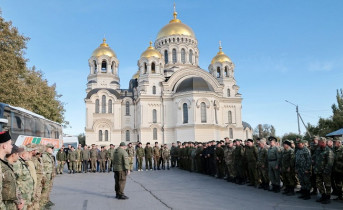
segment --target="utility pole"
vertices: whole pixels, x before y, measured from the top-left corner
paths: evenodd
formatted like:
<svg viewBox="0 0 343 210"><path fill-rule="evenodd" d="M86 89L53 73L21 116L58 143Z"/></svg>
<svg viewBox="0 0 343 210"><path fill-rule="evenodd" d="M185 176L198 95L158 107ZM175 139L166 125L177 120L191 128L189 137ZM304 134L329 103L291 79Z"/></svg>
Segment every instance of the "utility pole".
<svg viewBox="0 0 343 210"><path fill-rule="evenodd" d="M286 100L285 99L286 102L291 104L295 106L296 107L297 119L298 127L298 131L299 135L301 135L300 124L300 117L299 112L298 105L295 104Z"/></svg>

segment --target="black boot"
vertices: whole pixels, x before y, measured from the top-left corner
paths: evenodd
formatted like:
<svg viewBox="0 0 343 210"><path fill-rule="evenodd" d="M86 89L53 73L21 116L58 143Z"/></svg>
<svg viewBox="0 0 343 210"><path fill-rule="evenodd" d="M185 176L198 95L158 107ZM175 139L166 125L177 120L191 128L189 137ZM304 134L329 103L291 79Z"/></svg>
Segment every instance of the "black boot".
<svg viewBox="0 0 343 210"><path fill-rule="evenodd" d="M320 198L316 199L316 202L321 202L325 200L326 196L325 192L324 194L322 194Z"/></svg>
<svg viewBox="0 0 343 210"><path fill-rule="evenodd" d="M286 186L285 189L282 194L288 194L290 190L290 187L288 186Z"/></svg>
<svg viewBox="0 0 343 210"><path fill-rule="evenodd" d="M313 189L310 195L317 195L317 188L313 188Z"/></svg>
<svg viewBox="0 0 343 210"><path fill-rule="evenodd" d="M268 192L269 191L275 191L275 186L276 185L272 184L272 188L269 188Z"/></svg>
<svg viewBox="0 0 343 210"><path fill-rule="evenodd" d="M325 195L325 196L324 200L320 203L325 204L329 204L331 201L331 195Z"/></svg>
<svg viewBox="0 0 343 210"><path fill-rule="evenodd" d="M154 170L156 170L156 166L154 166Z"/></svg>
<svg viewBox="0 0 343 210"><path fill-rule="evenodd" d="M298 197L299 199L303 199L306 195L306 190L302 189L298 192L302 194L299 196Z"/></svg>
<svg viewBox="0 0 343 210"><path fill-rule="evenodd" d="M269 183L265 183L264 188L264 190L269 190L269 186L270 188Z"/></svg>
<svg viewBox="0 0 343 210"><path fill-rule="evenodd" d="M275 190L274 191L275 193L279 193L280 191L280 186L279 185L275 185Z"/></svg>
<svg viewBox="0 0 343 210"><path fill-rule="evenodd" d="M288 193L285 195L290 196L295 195L294 188L295 187L290 186L289 189Z"/></svg>
<svg viewBox="0 0 343 210"><path fill-rule="evenodd" d="M305 193L305 197L304 195L303 200L307 200L311 199L310 190L306 190Z"/></svg>

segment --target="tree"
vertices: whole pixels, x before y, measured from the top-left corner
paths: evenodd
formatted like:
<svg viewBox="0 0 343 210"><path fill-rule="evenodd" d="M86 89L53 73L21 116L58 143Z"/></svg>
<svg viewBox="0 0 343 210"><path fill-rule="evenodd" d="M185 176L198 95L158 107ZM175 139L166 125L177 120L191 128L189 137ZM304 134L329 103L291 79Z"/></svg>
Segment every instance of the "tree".
<svg viewBox="0 0 343 210"><path fill-rule="evenodd" d="M80 143L83 147L85 144L85 135L86 134L82 133L78 135L78 139L79 145Z"/></svg>
<svg viewBox="0 0 343 210"><path fill-rule="evenodd" d="M282 141L287 140L291 140L295 141L297 138L302 139L303 137L304 136L295 133L289 132L291 133L287 133L283 135L282 140Z"/></svg>
<svg viewBox="0 0 343 210"><path fill-rule="evenodd" d="M260 124L254 129L254 133L253 137L255 138L259 137L257 138L266 138L270 136L275 136L275 127L273 125L265 124Z"/></svg>
<svg viewBox="0 0 343 210"><path fill-rule="evenodd" d="M29 39L19 33L17 28L13 27L11 22L6 22L1 15L1 10L0 12L0 90L0 102L6 103L15 106L19 106L34 112L54 121L61 123L68 123L64 121L64 104L59 100L61 96L56 91L56 85L49 86L47 80L43 78L43 74L41 71L37 71L35 67L28 68L26 64L27 61L24 57L24 51L26 48L26 43Z"/></svg>

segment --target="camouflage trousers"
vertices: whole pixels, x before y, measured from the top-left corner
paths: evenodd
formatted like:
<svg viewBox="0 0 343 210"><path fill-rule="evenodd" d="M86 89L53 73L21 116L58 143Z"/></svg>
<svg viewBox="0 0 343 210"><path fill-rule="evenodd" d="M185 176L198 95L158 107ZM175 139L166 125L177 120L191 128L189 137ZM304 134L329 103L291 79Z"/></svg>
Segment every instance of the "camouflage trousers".
<svg viewBox="0 0 343 210"><path fill-rule="evenodd" d="M216 163L216 169L217 173L216 174L218 178L222 178L224 175L225 167L224 169L225 163L223 161L219 160L217 160Z"/></svg>
<svg viewBox="0 0 343 210"><path fill-rule="evenodd" d="M77 172L81 172L82 170L82 161L81 160L77 160L76 163L76 170Z"/></svg>
<svg viewBox="0 0 343 210"><path fill-rule="evenodd" d="M72 171L76 172L77 165L77 161L70 161L69 163L70 169L69 167L70 173Z"/></svg>
<svg viewBox="0 0 343 210"><path fill-rule="evenodd" d="M129 170L132 171L133 171L133 157L128 157L129 163Z"/></svg>
<svg viewBox="0 0 343 210"><path fill-rule="evenodd" d="M108 172L113 171L113 164L111 159L108 159L107 164L108 164L107 168L108 166Z"/></svg>
<svg viewBox="0 0 343 210"><path fill-rule="evenodd" d="M268 174L269 178L273 185L280 186L280 173L279 169L276 169L277 162L275 161L269 161L268 168Z"/></svg>
<svg viewBox="0 0 343 210"><path fill-rule="evenodd" d="M65 161L58 161L57 170L57 172L58 174L63 173L63 169L64 167Z"/></svg>
<svg viewBox="0 0 343 210"><path fill-rule="evenodd" d="M124 195L124 190L126 182L126 172L124 171L115 171L114 173L115 185L115 189L116 195Z"/></svg>
<svg viewBox="0 0 343 210"><path fill-rule="evenodd" d="M144 157L137 157L138 166L138 170L142 170L143 158Z"/></svg>
<svg viewBox="0 0 343 210"><path fill-rule="evenodd" d="M39 210L40 204L41 195L42 189L42 182L43 176L44 175L41 174L37 175L37 183L35 189L34 194L33 209L35 210Z"/></svg>
<svg viewBox="0 0 343 210"><path fill-rule="evenodd" d="M50 193L52 185L52 174L45 174L45 176L43 176L42 183L42 189L41 194L40 205L41 207L45 206L45 205L49 200L50 202Z"/></svg>
<svg viewBox="0 0 343 210"><path fill-rule="evenodd" d="M228 177L232 178L232 179L236 177L236 173L235 168L233 163L232 162L230 163L226 163L227 170L228 174Z"/></svg>
<svg viewBox="0 0 343 210"><path fill-rule="evenodd" d="M303 171L299 171L297 172L301 187L301 189L306 190L311 190L311 175L310 173L306 173Z"/></svg>
<svg viewBox="0 0 343 210"><path fill-rule="evenodd" d="M155 156L153 157L154 161L154 167L153 165L154 169L155 169L160 167L159 162L160 157L159 156Z"/></svg>
<svg viewBox="0 0 343 210"><path fill-rule="evenodd" d="M283 185L286 186L294 187L296 185L296 181L295 174L294 170L290 170L290 172L288 172L285 168L285 171L284 169L282 173L283 181Z"/></svg>
<svg viewBox="0 0 343 210"><path fill-rule="evenodd" d="M170 165L169 161L170 163L169 159L170 160L169 158L164 158L162 164L162 168L164 169L167 164L167 168L171 167L170 166L169 163Z"/></svg>
<svg viewBox="0 0 343 210"><path fill-rule="evenodd" d="M6 208L4 209L9 210L16 210L17 208L16 203L15 205L14 201L3 201Z"/></svg>
<svg viewBox="0 0 343 210"><path fill-rule="evenodd" d="M249 162L248 165L248 172L250 183L251 184L255 185L255 186L259 185L259 178L257 170L257 166L256 163L252 162Z"/></svg>
<svg viewBox="0 0 343 210"><path fill-rule="evenodd" d="M106 160L105 159L101 159L99 160L100 168L100 172L103 172L101 171L105 172L106 168Z"/></svg>
<svg viewBox="0 0 343 210"><path fill-rule="evenodd" d="M145 158L146 170L152 169L152 158Z"/></svg>
<svg viewBox="0 0 343 210"><path fill-rule="evenodd" d="M316 174L316 184L317 188L321 194L331 195L331 173L327 174Z"/></svg>
<svg viewBox="0 0 343 210"><path fill-rule="evenodd" d="M91 161L91 168L92 172L95 172L97 168L97 159L96 158L92 158Z"/></svg>
<svg viewBox="0 0 343 210"><path fill-rule="evenodd" d="M335 172L334 171L333 176L337 189L338 193L339 196L343 196L342 187L343 189L343 173Z"/></svg>
<svg viewBox="0 0 343 210"><path fill-rule="evenodd" d="M269 187L269 183L268 170L265 166L264 169L261 165L259 168L258 166L258 173L260 178L262 182L262 183L267 184L268 184Z"/></svg>

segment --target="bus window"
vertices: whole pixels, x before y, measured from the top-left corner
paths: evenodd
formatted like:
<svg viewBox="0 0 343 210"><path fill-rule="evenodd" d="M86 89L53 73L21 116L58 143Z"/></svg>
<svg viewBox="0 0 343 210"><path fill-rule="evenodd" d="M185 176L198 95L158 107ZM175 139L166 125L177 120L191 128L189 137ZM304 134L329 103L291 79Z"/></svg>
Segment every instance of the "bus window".
<svg viewBox="0 0 343 210"><path fill-rule="evenodd" d="M35 126L34 119L32 117L26 116L24 118L24 134L27 136L35 136Z"/></svg>
<svg viewBox="0 0 343 210"><path fill-rule="evenodd" d="M49 138L51 138L51 128L49 124L47 123L45 123L44 126L44 137Z"/></svg>
<svg viewBox="0 0 343 210"><path fill-rule="evenodd" d="M36 135L38 137L43 137L44 135L44 129L43 124L40 119L35 118L37 119L35 119Z"/></svg>
<svg viewBox="0 0 343 210"><path fill-rule="evenodd" d="M24 123L23 119L24 120L22 116L16 113L12 113L12 131L15 132L21 132L23 130L24 126L23 125Z"/></svg>

